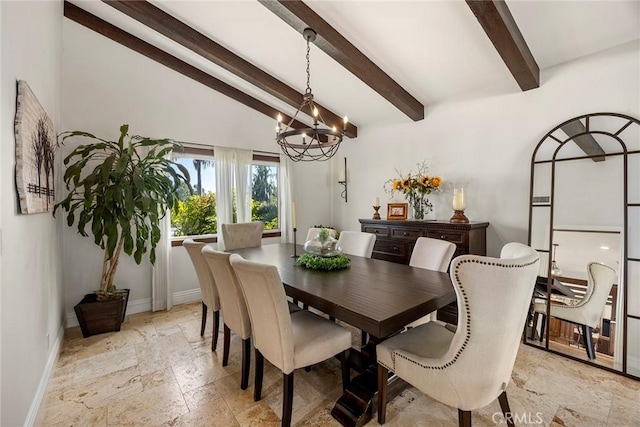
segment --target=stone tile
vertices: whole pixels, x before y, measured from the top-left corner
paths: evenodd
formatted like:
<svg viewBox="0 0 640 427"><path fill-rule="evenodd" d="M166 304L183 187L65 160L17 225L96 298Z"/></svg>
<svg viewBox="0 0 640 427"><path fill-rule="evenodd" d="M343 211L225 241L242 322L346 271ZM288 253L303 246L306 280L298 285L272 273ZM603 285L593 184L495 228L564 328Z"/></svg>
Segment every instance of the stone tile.
<svg viewBox="0 0 640 427"><path fill-rule="evenodd" d="M75 365L74 384L129 368L138 364L138 360L136 356L136 351L133 344L128 344L120 349L97 354L83 359L78 359Z"/></svg>
<svg viewBox="0 0 640 427"><path fill-rule="evenodd" d="M71 401L67 401L57 405L45 408L38 416L35 425L37 427L57 427L78 426L107 427L107 407L95 408L91 409L86 407L81 403Z"/></svg>
<svg viewBox="0 0 640 427"><path fill-rule="evenodd" d="M168 367L151 373L146 374L142 376L142 385L144 390L146 390L163 385L170 383L174 383L176 380L173 371L172 367Z"/></svg>
<svg viewBox="0 0 640 427"><path fill-rule="evenodd" d="M193 390L208 384L221 377L229 375L229 372L211 355L204 355L193 360L176 363L172 366L175 377L183 393Z"/></svg>
<svg viewBox="0 0 640 427"><path fill-rule="evenodd" d="M180 333L176 333L164 336L158 336L157 340L135 344L135 348L140 367L141 373L143 375L168 367L175 363L189 361L195 359L195 354L184 336Z"/></svg>
<svg viewBox="0 0 640 427"><path fill-rule="evenodd" d="M188 408L178 385L174 382L151 388L140 393L113 401L108 404L108 425L126 426L159 425L166 423L180 416L189 412Z"/></svg>
<svg viewBox="0 0 640 427"><path fill-rule="evenodd" d="M259 402L246 410L236 415L236 418L239 424L244 427L277 427L281 425L281 420L279 416L275 414L268 404L264 402Z"/></svg>

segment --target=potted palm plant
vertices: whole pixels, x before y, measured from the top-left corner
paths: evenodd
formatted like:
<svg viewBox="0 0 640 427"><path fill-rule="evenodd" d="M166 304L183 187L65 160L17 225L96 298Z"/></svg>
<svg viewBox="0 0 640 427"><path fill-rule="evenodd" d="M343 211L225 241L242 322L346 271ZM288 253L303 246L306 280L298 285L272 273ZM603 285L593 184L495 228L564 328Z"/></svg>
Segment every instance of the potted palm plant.
<svg viewBox="0 0 640 427"><path fill-rule="evenodd" d="M169 139L155 139L128 135L128 125L121 125L118 141L109 141L81 131L64 132L58 136L61 144L71 137L82 137L92 141L88 144L79 145L64 160L65 168L64 181L69 194L54 206L54 216L58 209L65 210L68 227L76 224L78 233L88 237L87 227L92 235L95 243L104 250L103 265L99 289L85 297L75 308L84 337L100 333L120 330L128 297L128 290L117 290L114 281L121 253L133 256L136 263L140 264L144 254L148 252L150 263L155 264L155 249L161 237L160 221L169 209L174 208L179 198L179 189L185 185L191 190L188 172L183 166L167 158L175 143Z"/></svg>

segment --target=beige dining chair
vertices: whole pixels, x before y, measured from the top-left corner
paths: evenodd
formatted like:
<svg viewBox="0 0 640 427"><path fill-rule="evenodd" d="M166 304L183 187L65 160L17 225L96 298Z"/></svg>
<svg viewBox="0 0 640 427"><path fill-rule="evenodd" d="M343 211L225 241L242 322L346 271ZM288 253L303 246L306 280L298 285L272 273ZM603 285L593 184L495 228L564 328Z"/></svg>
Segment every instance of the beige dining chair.
<svg viewBox="0 0 640 427"><path fill-rule="evenodd" d="M283 373L283 392L282 425L288 427L291 423L294 385L294 370L318 363L339 354L341 359L343 388L349 383L349 352L351 344L351 333L345 329L326 319L305 310L300 311L293 315L289 314L285 292L276 266L244 260L239 254L231 254L230 260L245 298L251 320L256 362L254 400L257 401L261 398L264 363L264 357Z"/></svg>
<svg viewBox="0 0 640 427"><path fill-rule="evenodd" d="M443 272L446 272L453 256L457 248L455 244L444 240L425 237L419 237L416 241L410 260L409 265L415 267ZM408 325L408 327L414 327L429 321L437 320L435 311Z"/></svg>
<svg viewBox="0 0 640 427"><path fill-rule="evenodd" d="M229 258L231 254L215 250L209 246L205 246L201 251L213 276L218 289L223 321L223 356L222 365L227 367L230 350L231 332L238 334L242 341L242 356L241 389L247 389L250 365L251 331L251 324L244 296L238 283L236 275L230 263ZM301 310L297 305L289 303L289 312L294 313Z"/></svg>
<svg viewBox="0 0 640 427"><path fill-rule="evenodd" d="M241 389L247 389L250 365L251 331L251 324L244 297L238 283L234 272L229 261L229 253L217 251L207 245L202 250L202 255L205 259L217 285L223 317L223 356L222 365L227 367L229 357L231 332L237 333L242 340L242 356Z"/></svg>
<svg viewBox="0 0 640 427"><path fill-rule="evenodd" d="M197 242L192 239L188 238L182 241L183 246L187 251L189 256L195 269L198 280L200 286L202 302L202 315L200 336L204 335L206 325L208 308L213 311L213 326L212 351L216 350L219 331L220 301L216 284L204 258L201 251L207 245L201 242Z"/></svg>
<svg viewBox="0 0 640 427"><path fill-rule="evenodd" d="M223 224L221 226L224 245L226 250L232 250L253 247L257 247L262 245L262 236L264 229L264 223L260 221L253 222L245 223Z"/></svg>
<svg viewBox="0 0 640 427"><path fill-rule="evenodd" d="M592 329L599 326L607 300L616 277L616 273L614 269L603 264L592 262L587 265L588 281L586 293L580 302L575 305L566 305L552 302L550 308L550 316L573 323L580 326L580 331L583 337L587 356L591 361L597 358L592 339ZM542 317L542 321L540 337L541 342L546 326L546 303L537 301L534 305L534 313L539 313Z"/></svg>
<svg viewBox="0 0 640 427"><path fill-rule="evenodd" d="M371 258L376 239L376 234L353 231L342 231L337 242L342 249L343 253L362 257Z"/></svg>
<svg viewBox="0 0 640 427"><path fill-rule="evenodd" d="M509 243L503 247L500 258L466 255L455 258L451 264L450 275L456 294L459 317L458 326L455 332L436 322L428 322L394 336L376 346L378 365L378 423L383 424L386 418L387 386L388 372L392 371L398 376L435 400L458 409L459 426L471 426L471 412L481 408L498 399L508 425L513 425L506 392L513 368L539 268L539 256L534 249L519 243Z"/></svg>

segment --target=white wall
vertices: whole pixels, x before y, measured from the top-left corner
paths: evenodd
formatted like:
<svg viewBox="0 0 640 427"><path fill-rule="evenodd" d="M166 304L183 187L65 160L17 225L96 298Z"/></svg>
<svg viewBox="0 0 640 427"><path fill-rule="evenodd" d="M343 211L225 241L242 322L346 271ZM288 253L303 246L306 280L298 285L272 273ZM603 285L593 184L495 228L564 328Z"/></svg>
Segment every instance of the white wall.
<svg viewBox="0 0 640 427"><path fill-rule="evenodd" d="M360 129L357 141L343 143L338 158L331 161L334 172L342 167L342 155L349 159L349 203L335 203L333 222L343 229L359 229L358 219L372 217L371 200L380 195L384 218L389 196L383 192L384 181L395 176L394 167L405 171L416 168L416 162L427 159L431 173L441 175L445 182L470 181L466 216L473 221L490 221L487 239L489 255L498 256L501 246L510 241L527 242L530 161L534 148L547 131L569 118L592 112L617 112L640 118L640 44L636 41L600 53L551 68L541 73L541 87L535 90L484 97L480 94L474 98L427 107L425 120L419 122L394 126L369 127ZM450 191L432 197L437 219L448 220L452 215ZM334 186L332 200L339 201L339 188Z"/></svg>
<svg viewBox="0 0 640 427"><path fill-rule="evenodd" d="M62 113L64 130L84 130L106 138L116 138L120 124L128 123L133 134L171 138L186 142L254 149L276 153L279 149L271 137L275 122L271 119L69 20L63 19L63 62ZM64 281L66 289L66 308L69 321L74 322L73 307L85 294L98 287L102 258L101 250L89 239L77 235L74 229L65 227L63 238L66 249L64 255ZM327 181L328 163L293 165L294 187L293 199L298 203L298 225L303 239L309 226L316 223L326 223L330 221L331 197ZM121 259L116 279L117 286L132 289L128 313L150 309L151 285L151 270L148 261L138 267L129 256ZM172 252L172 285L176 303L199 299L199 290L193 269L182 247L173 247ZM65 154L71 150L71 145L65 148Z"/></svg>
<svg viewBox="0 0 640 427"><path fill-rule="evenodd" d="M0 264L1 324L1 426L28 425L33 422L38 405L57 356L57 349L62 338L63 292L58 228L51 214L18 215L14 176L14 142L13 123L16 105L16 79L26 80L53 121L55 128L60 129L60 65L62 46L62 2L4 2L0 3L1 15L2 69L1 82L1 99L2 105L0 142L2 153L0 163L2 174L0 190L3 202L0 208L2 236L2 256Z"/></svg>

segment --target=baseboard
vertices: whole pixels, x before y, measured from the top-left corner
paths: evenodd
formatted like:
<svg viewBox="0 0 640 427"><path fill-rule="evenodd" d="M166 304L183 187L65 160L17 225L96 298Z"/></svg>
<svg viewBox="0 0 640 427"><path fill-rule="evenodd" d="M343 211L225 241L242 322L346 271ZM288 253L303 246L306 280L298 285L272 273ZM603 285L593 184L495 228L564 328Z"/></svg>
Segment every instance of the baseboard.
<svg viewBox="0 0 640 427"><path fill-rule="evenodd" d="M42 375L35 395L30 406L24 425L30 427L35 425L36 419L50 380L56 365L64 335L64 326L61 325L58 332L56 340L49 354L45 368Z"/></svg>
<svg viewBox="0 0 640 427"><path fill-rule="evenodd" d="M194 302L201 301L201 292L199 288L185 291L175 292L173 295L173 304L175 305Z"/></svg>
<svg viewBox="0 0 640 427"><path fill-rule="evenodd" d="M173 294L173 305L193 302L201 300L201 293L199 288L190 290L177 292ZM144 299L133 300L129 300L126 309L126 315L151 311L152 307L151 298L142 298ZM67 312L65 328L71 328L69 327L79 326L75 311Z"/></svg>
<svg viewBox="0 0 640 427"><path fill-rule="evenodd" d="M640 376L640 357L637 357L628 355L627 358L627 373L628 373L635 376Z"/></svg>

